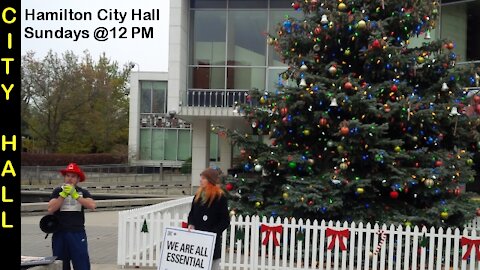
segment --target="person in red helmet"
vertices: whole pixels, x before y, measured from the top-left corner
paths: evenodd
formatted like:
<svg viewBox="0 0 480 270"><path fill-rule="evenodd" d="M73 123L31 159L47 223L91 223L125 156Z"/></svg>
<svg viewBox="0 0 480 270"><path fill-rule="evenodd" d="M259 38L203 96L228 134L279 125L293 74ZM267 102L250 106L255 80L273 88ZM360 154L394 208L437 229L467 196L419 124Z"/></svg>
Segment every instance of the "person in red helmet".
<svg viewBox="0 0 480 270"><path fill-rule="evenodd" d="M76 163L70 163L66 168L60 171L64 178L64 184L60 187L56 187L52 192L48 206L48 212L56 216L59 222L57 230L53 233L52 240L52 247L53 255L63 261L63 270L70 270L70 262L75 270L90 270L90 263L85 226L84 208L92 209L96 209L96 204L91 195L87 190L78 186L78 183L85 181L85 175Z"/></svg>

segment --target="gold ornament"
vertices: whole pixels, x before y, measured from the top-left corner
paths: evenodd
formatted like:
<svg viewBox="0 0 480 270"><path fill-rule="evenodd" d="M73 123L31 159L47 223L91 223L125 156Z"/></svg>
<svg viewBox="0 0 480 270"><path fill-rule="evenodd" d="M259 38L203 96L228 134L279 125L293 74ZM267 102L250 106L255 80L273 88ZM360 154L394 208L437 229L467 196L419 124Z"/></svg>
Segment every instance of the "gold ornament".
<svg viewBox="0 0 480 270"><path fill-rule="evenodd" d="M342 11L346 10L347 6L346 7L345 2L344 4L343 2L338 5L338 10Z"/></svg>
<svg viewBox="0 0 480 270"><path fill-rule="evenodd" d="M474 163L472 159L470 158L466 160L466 164L469 166L472 166Z"/></svg>
<svg viewBox="0 0 480 270"><path fill-rule="evenodd" d="M441 218L443 219L447 219L449 215L447 211L442 211L440 214Z"/></svg>
<svg viewBox="0 0 480 270"><path fill-rule="evenodd" d="M356 191L358 192L356 193L363 194L364 192L364 188L360 187L359 188L358 187Z"/></svg>
<svg viewBox="0 0 480 270"><path fill-rule="evenodd" d="M425 186L428 188L429 188L433 187L434 183L435 182L431 179L426 179L424 182Z"/></svg>
<svg viewBox="0 0 480 270"><path fill-rule="evenodd" d="M343 162L339 165L340 167L340 169L345 170L348 168L348 164L344 162Z"/></svg>
<svg viewBox="0 0 480 270"><path fill-rule="evenodd" d="M344 149L343 145L338 145L337 147L337 151L340 153L341 153L345 150Z"/></svg>
<svg viewBox="0 0 480 270"><path fill-rule="evenodd" d="M256 209L257 208L260 208L262 204L261 202L257 201L255 204Z"/></svg>
<svg viewBox="0 0 480 270"><path fill-rule="evenodd" d="M287 192L284 192L282 195L283 199L288 199L289 195Z"/></svg>
<svg viewBox="0 0 480 270"><path fill-rule="evenodd" d="M357 28L362 30L366 28L366 22L364 20L360 20L357 24Z"/></svg>
<svg viewBox="0 0 480 270"><path fill-rule="evenodd" d="M396 152L400 152L401 151L401 147L399 146L395 146L394 151Z"/></svg>

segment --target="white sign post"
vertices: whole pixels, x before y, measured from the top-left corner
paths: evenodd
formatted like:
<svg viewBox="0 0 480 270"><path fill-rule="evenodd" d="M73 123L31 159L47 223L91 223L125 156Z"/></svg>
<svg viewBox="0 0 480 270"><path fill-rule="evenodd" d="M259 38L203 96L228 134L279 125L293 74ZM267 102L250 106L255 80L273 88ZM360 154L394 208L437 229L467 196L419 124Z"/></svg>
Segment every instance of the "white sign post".
<svg viewBox="0 0 480 270"><path fill-rule="evenodd" d="M186 229L180 228L168 227L165 229L161 254L158 266L158 270L176 270L180 269L185 270L210 270L212 266L213 255L215 246L216 234L209 232L194 230L189 231Z"/></svg>

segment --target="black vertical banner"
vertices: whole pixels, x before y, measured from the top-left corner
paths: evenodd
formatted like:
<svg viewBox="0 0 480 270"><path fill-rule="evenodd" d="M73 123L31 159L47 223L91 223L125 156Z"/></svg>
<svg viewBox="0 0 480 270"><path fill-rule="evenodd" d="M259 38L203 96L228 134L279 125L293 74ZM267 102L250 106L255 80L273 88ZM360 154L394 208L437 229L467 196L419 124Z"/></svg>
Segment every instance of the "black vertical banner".
<svg viewBox="0 0 480 270"><path fill-rule="evenodd" d="M0 227L0 242L4 246L0 256L2 269L20 269L20 259L21 255L20 240L20 207L21 203L20 198L20 190L21 142L21 132L20 128L21 118L20 114L21 108L21 87L20 83L21 49L20 38L21 30L20 21L21 7L21 1L17 0L4 0L0 2L0 76L0 110L1 114L0 143L0 183L1 191L0 212L1 216Z"/></svg>

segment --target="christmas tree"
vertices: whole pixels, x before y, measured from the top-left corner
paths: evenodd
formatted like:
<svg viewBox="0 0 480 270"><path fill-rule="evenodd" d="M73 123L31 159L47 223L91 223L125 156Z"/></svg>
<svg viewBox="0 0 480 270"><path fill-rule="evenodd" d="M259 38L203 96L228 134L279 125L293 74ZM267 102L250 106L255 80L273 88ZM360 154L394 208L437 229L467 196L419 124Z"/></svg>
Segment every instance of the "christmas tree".
<svg viewBox="0 0 480 270"><path fill-rule="evenodd" d="M410 38L427 36L435 26L439 5L436 1L359 0L337 1L306 0L293 2L292 7L305 15L302 19L287 18L278 24L277 33L268 33L267 42L274 47L289 68L281 74L279 87L263 91L251 90L248 104L239 104L235 109L240 111L252 126L255 134L249 135L219 127L213 128L222 136L227 136L240 148L241 162L240 170L226 180L226 188L229 192L232 213L317 219L445 227L449 226L460 227L474 219L476 206L471 200L472 195L462 189L465 183L474 180L473 155L480 146L478 113L480 98L472 92L467 92L465 87L479 85L475 67L457 66L453 41L424 39L422 45L417 47L409 46Z"/></svg>

